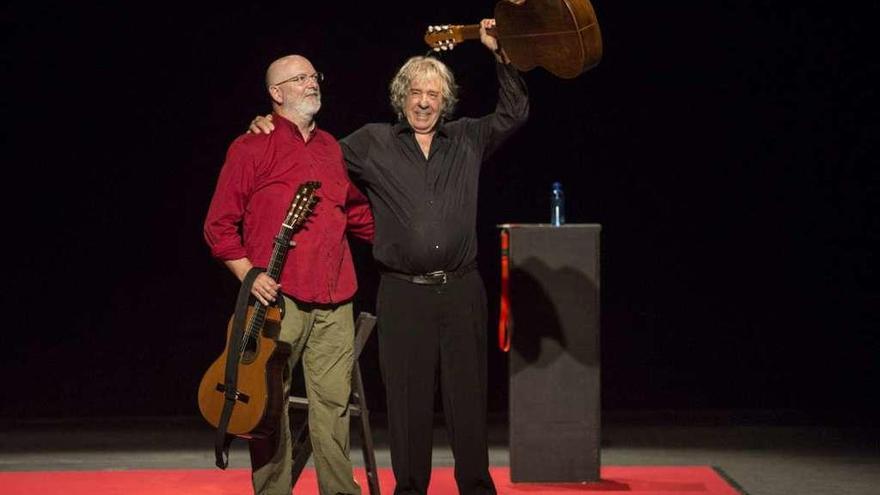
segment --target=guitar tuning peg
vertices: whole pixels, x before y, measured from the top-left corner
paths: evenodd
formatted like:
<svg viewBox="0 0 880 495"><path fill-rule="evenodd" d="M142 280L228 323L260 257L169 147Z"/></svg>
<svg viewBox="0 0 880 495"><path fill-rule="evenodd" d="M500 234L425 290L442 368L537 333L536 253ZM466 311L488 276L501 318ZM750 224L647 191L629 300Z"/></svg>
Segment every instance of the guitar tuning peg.
<svg viewBox="0 0 880 495"><path fill-rule="evenodd" d="M445 30L449 30L450 29L450 25L447 25L443 26L444 31Z"/></svg>
<svg viewBox="0 0 880 495"><path fill-rule="evenodd" d="M441 47L440 46L436 46L435 48L434 46L434 50L435 52L439 52L441 51Z"/></svg>
<svg viewBox="0 0 880 495"><path fill-rule="evenodd" d="M428 28L428 32L431 33L434 31L434 26L429 26Z"/></svg>

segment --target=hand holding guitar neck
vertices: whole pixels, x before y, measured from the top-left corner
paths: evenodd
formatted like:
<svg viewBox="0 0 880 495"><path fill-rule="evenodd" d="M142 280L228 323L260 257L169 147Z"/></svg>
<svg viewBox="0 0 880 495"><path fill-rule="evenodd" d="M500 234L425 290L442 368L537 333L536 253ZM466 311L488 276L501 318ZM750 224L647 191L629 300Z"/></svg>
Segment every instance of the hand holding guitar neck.
<svg viewBox="0 0 880 495"><path fill-rule="evenodd" d="M497 34L495 30L496 21L493 19L483 19L480 24L480 40L494 55L499 63L505 64L510 62L508 58L504 55L503 49L500 45L496 36Z"/></svg>

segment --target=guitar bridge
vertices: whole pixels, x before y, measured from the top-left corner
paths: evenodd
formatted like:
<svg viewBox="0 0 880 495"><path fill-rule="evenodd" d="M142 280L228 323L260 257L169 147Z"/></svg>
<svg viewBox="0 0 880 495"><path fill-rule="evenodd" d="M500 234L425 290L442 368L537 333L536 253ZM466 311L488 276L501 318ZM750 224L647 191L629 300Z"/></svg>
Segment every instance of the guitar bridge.
<svg viewBox="0 0 880 495"><path fill-rule="evenodd" d="M239 391L235 391L235 399L240 402L247 404L250 400L250 396ZM221 383L217 383L216 387L216 391L220 392L225 394L226 390L225 384Z"/></svg>

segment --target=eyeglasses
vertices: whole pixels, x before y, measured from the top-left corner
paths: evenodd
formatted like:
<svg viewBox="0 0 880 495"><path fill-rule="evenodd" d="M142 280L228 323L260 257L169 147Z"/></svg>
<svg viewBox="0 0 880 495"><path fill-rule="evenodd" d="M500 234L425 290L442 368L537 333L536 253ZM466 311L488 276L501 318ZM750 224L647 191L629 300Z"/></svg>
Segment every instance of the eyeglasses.
<svg viewBox="0 0 880 495"><path fill-rule="evenodd" d="M308 80L319 83L324 81L324 76L321 72L317 72L310 75L304 74L300 74L284 80L274 84L274 86L278 86L285 83L289 82L293 82L297 85L304 85Z"/></svg>

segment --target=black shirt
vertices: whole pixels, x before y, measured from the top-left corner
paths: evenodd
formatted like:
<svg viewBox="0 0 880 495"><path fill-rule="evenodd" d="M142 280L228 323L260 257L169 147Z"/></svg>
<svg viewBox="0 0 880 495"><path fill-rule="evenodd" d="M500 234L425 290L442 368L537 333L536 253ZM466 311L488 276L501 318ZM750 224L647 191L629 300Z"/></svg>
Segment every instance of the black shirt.
<svg viewBox="0 0 880 495"><path fill-rule="evenodd" d="M464 118L439 124L426 159L417 142L413 131L405 119L396 124L367 124L340 142L351 176L364 187L371 203L375 220L374 258L386 269L409 274L422 274L437 270L453 271L474 261L477 253L476 223L478 182L481 163L509 136L527 120L528 101L525 83L515 68L509 65L497 64L499 96L495 112L481 118Z"/></svg>

